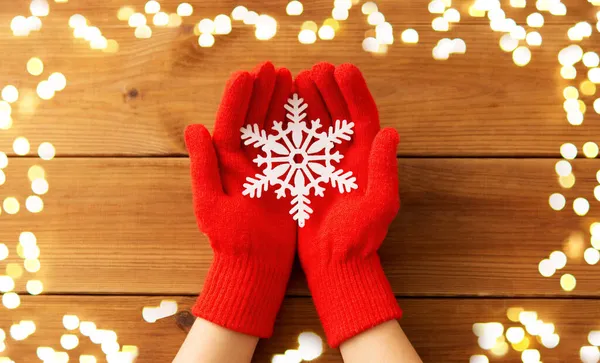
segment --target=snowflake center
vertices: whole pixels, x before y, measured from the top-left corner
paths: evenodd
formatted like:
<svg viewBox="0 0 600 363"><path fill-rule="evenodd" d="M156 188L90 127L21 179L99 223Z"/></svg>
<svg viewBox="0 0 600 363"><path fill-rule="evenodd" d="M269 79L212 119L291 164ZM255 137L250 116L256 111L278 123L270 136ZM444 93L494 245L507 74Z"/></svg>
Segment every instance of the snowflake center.
<svg viewBox="0 0 600 363"><path fill-rule="evenodd" d="M306 165L308 161L307 155L305 155L305 153L300 150L295 150L290 153L290 164L291 164L296 167L301 167L306 166Z"/></svg>

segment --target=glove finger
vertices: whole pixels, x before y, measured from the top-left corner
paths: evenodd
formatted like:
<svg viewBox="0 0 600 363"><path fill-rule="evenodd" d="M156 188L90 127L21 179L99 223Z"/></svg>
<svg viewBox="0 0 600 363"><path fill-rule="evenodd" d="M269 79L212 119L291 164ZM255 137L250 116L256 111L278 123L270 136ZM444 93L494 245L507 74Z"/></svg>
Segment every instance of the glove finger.
<svg viewBox="0 0 600 363"><path fill-rule="evenodd" d="M304 99L304 101L308 106L306 110L308 117L307 124L310 124L309 121L319 119L322 126L321 130L326 130L331 124L331 118L323 100L316 85L313 81L311 77L310 71L303 71L296 77L295 84L296 89L300 97Z"/></svg>
<svg viewBox="0 0 600 363"><path fill-rule="evenodd" d="M386 206L396 210L399 206L399 188L396 151L399 140L398 132L392 128L383 128L376 136L373 143L369 157L368 166L368 178L366 194L367 199L375 203L376 207L387 210Z"/></svg>
<svg viewBox="0 0 600 363"><path fill-rule="evenodd" d="M269 62L265 62L258 67L255 72L255 77L250 104L246 118L245 125L251 124L249 125L257 124L261 129L265 126L265 121L275 86L276 78L276 73L273 64Z"/></svg>
<svg viewBox="0 0 600 363"><path fill-rule="evenodd" d="M192 187L196 205L210 205L215 202L217 198L224 195L216 153L209 132L203 125L198 124L188 125L185 131L185 141L190 156Z"/></svg>
<svg viewBox="0 0 600 363"><path fill-rule="evenodd" d="M335 68L333 64L324 62L314 65L311 71L311 76L315 83L330 113L332 122L339 120L346 120L351 121L350 114L344 98L334 76Z"/></svg>
<svg viewBox="0 0 600 363"><path fill-rule="evenodd" d="M241 146L240 130L244 123L249 104L253 86L253 76L247 72L238 72L232 75L225 88L224 94L220 105L217 114L213 135L214 144L218 149L236 151L240 150Z"/></svg>
<svg viewBox="0 0 600 363"><path fill-rule="evenodd" d="M335 68L335 78L343 95L349 110L351 119L355 124L355 132L354 143L361 145L370 145L380 128L378 112L375 102L359 69L355 66L351 64L345 64Z"/></svg>
<svg viewBox="0 0 600 363"><path fill-rule="evenodd" d="M275 121L286 123L286 119L285 117L286 111L284 107L290 97L293 83L291 74L289 70L285 68L280 68L277 72L275 86L271 100L265 123L265 128L270 131Z"/></svg>

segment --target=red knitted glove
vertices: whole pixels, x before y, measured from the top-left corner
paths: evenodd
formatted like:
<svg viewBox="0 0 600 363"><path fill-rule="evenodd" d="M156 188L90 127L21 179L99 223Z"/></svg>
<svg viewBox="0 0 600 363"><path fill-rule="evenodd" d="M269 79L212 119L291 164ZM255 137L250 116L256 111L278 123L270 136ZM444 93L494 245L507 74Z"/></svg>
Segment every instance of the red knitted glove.
<svg viewBox="0 0 600 363"><path fill-rule="evenodd" d="M342 194L333 190L321 198L314 199L312 206L314 212L304 227L299 229L299 255L317 310L322 322L330 345L336 347L346 340L372 327L401 316L401 311L383 271L377 252L399 208L399 202L396 148L399 140L397 132L390 128L380 130L378 113L375 103L359 70L354 65L343 65L336 68L330 64L322 63L314 66L311 71L305 71L296 78L296 88L308 105L307 111L310 121L319 117L325 128L337 120L346 120L354 122L355 134L350 142L335 146L344 156L338 167L346 171L352 171L357 178L358 189Z"/></svg>
<svg viewBox="0 0 600 363"><path fill-rule="evenodd" d="M196 217L200 230L208 236L214 252L214 258L202 291L193 309L194 315L229 329L258 337L269 337L272 333L274 321L284 296L294 256L297 226L288 213L288 202L277 200L273 193L266 193L259 199L243 196L242 191L246 178L259 172L251 161L256 152L253 148L243 146L240 135L240 128L246 124L256 124L267 129L271 128L273 120L285 120L284 104L289 96L293 82L289 71L283 68L276 71L271 63L265 63L255 73L241 72L234 74L227 85L218 111L212 140L206 128L198 124L189 126L184 135L190 156L193 197Z"/></svg>

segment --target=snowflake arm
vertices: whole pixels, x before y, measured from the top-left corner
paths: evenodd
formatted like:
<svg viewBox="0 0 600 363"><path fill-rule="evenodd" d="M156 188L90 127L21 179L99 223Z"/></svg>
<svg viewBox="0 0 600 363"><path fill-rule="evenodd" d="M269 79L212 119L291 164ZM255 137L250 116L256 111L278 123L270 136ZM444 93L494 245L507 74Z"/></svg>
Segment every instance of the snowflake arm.
<svg viewBox="0 0 600 363"><path fill-rule="evenodd" d="M260 148L266 145L269 139L267 135L265 130L260 130L257 124L248 125L240 129L241 133L241 138L244 142L244 145L252 145L256 148Z"/></svg>
<svg viewBox="0 0 600 363"><path fill-rule="evenodd" d="M350 171L345 173L340 169L332 173L329 177L332 186L335 187L337 185L339 192L343 194L345 192L350 192L354 189L357 189L358 187L356 183L356 177L352 176L352 172Z"/></svg>
<svg viewBox="0 0 600 363"><path fill-rule="evenodd" d="M246 178L247 183L244 183L243 186L244 190L242 191L242 195L246 196L250 196L250 198L255 198L253 197L259 198L262 196L262 192L267 190L270 182L268 176L260 174L256 174L255 178L249 177Z"/></svg>

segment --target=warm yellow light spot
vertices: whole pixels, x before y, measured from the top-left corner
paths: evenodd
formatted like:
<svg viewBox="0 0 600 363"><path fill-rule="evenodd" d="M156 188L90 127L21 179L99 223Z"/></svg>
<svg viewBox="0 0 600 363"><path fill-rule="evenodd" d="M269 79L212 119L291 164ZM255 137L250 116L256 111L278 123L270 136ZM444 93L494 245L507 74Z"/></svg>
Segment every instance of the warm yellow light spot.
<svg viewBox="0 0 600 363"><path fill-rule="evenodd" d="M191 16L193 13L193 8L191 4L187 3L182 3L178 5L177 9L177 13L179 16L184 17Z"/></svg>
<svg viewBox="0 0 600 363"><path fill-rule="evenodd" d="M600 222L595 222L590 225L590 233L591 235L600 237Z"/></svg>
<svg viewBox="0 0 600 363"><path fill-rule="evenodd" d="M553 276L556 270L551 260L547 259L544 259L539 263L538 268L539 271L542 276L547 277ZM513 343L515 342L510 341Z"/></svg>
<svg viewBox="0 0 600 363"><path fill-rule="evenodd" d="M560 339L559 335L555 334L545 334L541 335L541 341L543 346L549 349L552 349L559 345Z"/></svg>
<svg viewBox="0 0 600 363"><path fill-rule="evenodd" d="M600 259L600 253L597 249L590 247L585 250L584 255L584 259L589 265L593 265L597 264Z"/></svg>
<svg viewBox="0 0 600 363"><path fill-rule="evenodd" d="M582 60L585 66L590 68L594 67L598 67L600 63L600 58L597 53L593 52L587 52L583 54Z"/></svg>
<svg viewBox="0 0 600 363"><path fill-rule="evenodd" d="M595 100L593 104L593 107L596 113L600 114L600 98L599 98Z"/></svg>
<svg viewBox="0 0 600 363"><path fill-rule="evenodd" d="M401 37L403 43L410 44L417 44L419 40L419 36L417 31L414 29L407 29L402 32Z"/></svg>
<svg viewBox="0 0 600 363"><path fill-rule="evenodd" d="M572 174L570 174L566 176L560 176L559 179L559 184L564 188L572 188L574 185L576 181L576 179L574 175Z"/></svg>
<svg viewBox="0 0 600 363"><path fill-rule="evenodd" d="M42 80L38 85L36 89L36 91L39 97L44 100L49 100L53 98L55 94L55 90L53 86L49 81L46 80Z"/></svg>
<svg viewBox="0 0 600 363"><path fill-rule="evenodd" d="M25 36L29 35L30 29L29 31L29 26L27 20L24 16L19 15L13 18L10 26L14 36Z"/></svg>
<svg viewBox="0 0 600 363"><path fill-rule="evenodd" d="M247 25L254 25L258 21L259 15L254 11L249 11L244 14L243 23Z"/></svg>
<svg viewBox="0 0 600 363"><path fill-rule="evenodd" d="M17 248L17 253L19 257L24 258L25 258L25 254L24 249L22 245L18 245Z"/></svg>
<svg viewBox="0 0 600 363"><path fill-rule="evenodd" d="M3 100L9 103L13 103L17 101L19 96L19 93L16 87L12 85L8 85L3 88L1 92L1 96Z"/></svg>
<svg viewBox="0 0 600 363"><path fill-rule="evenodd" d="M582 124L583 122L583 113L582 113L578 110L576 111L567 113L567 121L572 125L577 126Z"/></svg>
<svg viewBox="0 0 600 363"><path fill-rule="evenodd" d="M570 163L568 161L564 160L559 160L555 165L555 170L558 175L562 176L566 176L572 173L572 167Z"/></svg>
<svg viewBox="0 0 600 363"><path fill-rule="evenodd" d="M17 279L21 277L23 273L23 270L19 264L15 263L10 263L6 265L6 274L14 279Z"/></svg>
<svg viewBox="0 0 600 363"><path fill-rule="evenodd" d="M103 341L101 344L101 348L104 353L108 355L109 354L114 353L119 351L120 347L119 343L115 341L110 341L106 340L108 341Z"/></svg>
<svg viewBox="0 0 600 363"><path fill-rule="evenodd" d="M79 318L75 315L64 315L63 318L63 326L68 330L75 330L79 328L79 324L80 324Z"/></svg>
<svg viewBox="0 0 600 363"><path fill-rule="evenodd" d="M46 160L50 160L54 158L56 152L54 147L51 143L47 142L42 142L38 148L38 154L41 159Z"/></svg>
<svg viewBox="0 0 600 363"><path fill-rule="evenodd" d="M49 76L48 81L55 91L62 91L66 86L67 82L66 78L62 73L58 72L54 72Z"/></svg>
<svg viewBox="0 0 600 363"><path fill-rule="evenodd" d="M85 27L83 33L83 38L87 41L92 42L96 40L96 38L100 38L102 35L100 29L94 26L88 26L90 27ZM76 28L75 30L79 29L80 28Z"/></svg>
<svg viewBox="0 0 600 363"><path fill-rule="evenodd" d="M36 352L39 359L45 362L46 361L50 361L53 359L55 352L51 347L46 347L42 346L37 348Z"/></svg>
<svg viewBox="0 0 600 363"><path fill-rule="evenodd" d="M304 30L301 30L298 36L298 39L300 43L305 44L311 44L315 43L316 39L316 35L315 31L307 29L302 29Z"/></svg>
<svg viewBox="0 0 600 363"><path fill-rule="evenodd" d="M536 12L536 13L529 14L527 18L527 22L528 26L538 28L542 27L544 24L544 18L542 14Z"/></svg>
<svg viewBox="0 0 600 363"><path fill-rule="evenodd" d="M147 20L143 13L134 13L129 17L128 21L128 25L133 28L137 28L143 25L147 25Z"/></svg>
<svg viewBox="0 0 600 363"><path fill-rule="evenodd" d="M224 35L230 33L232 29L232 25L231 20L228 15L220 14L215 17L214 22L214 30L215 34ZM257 26L271 26L276 28L276 21L272 17L264 16L260 16L258 22ZM264 17L268 17L267 24L263 24Z"/></svg>
<svg viewBox="0 0 600 363"><path fill-rule="evenodd" d="M600 359L600 351L598 347L594 346L582 346L580 349L580 357L581 361L586 363L591 362L598 362Z"/></svg>
<svg viewBox="0 0 600 363"><path fill-rule="evenodd" d="M584 154L587 158L593 158L597 157L599 153L599 149L598 145L594 142L589 141L591 142L587 142L584 144L582 149Z"/></svg>
<svg viewBox="0 0 600 363"><path fill-rule="evenodd" d="M368 15L367 21L368 23L369 24L375 26L381 24L385 22L385 18L383 14L381 12L377 11L376 11Z"/></svg>
<svg viewBox="0 0 600 363"><path fill-rule="evenodd" d="M38 76L42 74L44 69L44 65L41 59L37 57L31 57L26 64L27 72L34 76Z"/></svg>
<svg viewBox="0 0 600 363"><path fill-rule="evenodd" d="M121 349L122 352L130 353L131 354L135 357L137 357L139 354L139 350L137 346L131 345L123 345Z"/></svg>
<svg viewBox="0 0 600 363"><path fill-rule="evenodd" d="M64 352L55 352L52 362L55 363L68 363L69 361L69 357L68 353Z"/></svg>
<svg viewBox="0 0 600 363"><path fill-rule="evenodd" d="M0 292L5 293L12 291L15 287L15 284L13 278L9 276L1 275L0 276Z"/></svg>
<svg viewBox="0 0 600 363"><path fill-rule="evenodd" d="M365 3L364 3L361 8L362 13L365 15L369 15L373 13L378 11L378 7L377 6L374 2L370 1Z"/></svg>
<svg viewBox="0 0 600 363"><path fill-rule="evenodd" d="M336 19L337 20L347 20L347 19L349 15L349 11L346 9L338 7L337 7L332 10L332 18ZM375 25L377 24L372 24Z"/></svg>
<svg viewBox="0 0 600 363"><path fill-rule="evenodd" d="M134 34L136 38L143 39L147 39L151 37L152 35L152 31L150 27L146 25L142 25L138 27L135 30Z"/></svg>
<svg viewBox="0 0 600 363"><path fill-rule="evenodd" d="M12 114L12 109L11 105L7 102L3 100L0 100L0 115L4 115L9 116Z"/></svg>
<svg viewBox="0 0 600 363"><path fill-rule="evenodd" d="M13 145L13 151L18 155L22 156L27 154L30 150L30 145L28 140L24 137L18 137L14 140Z"/></svg>
<svg viewBox="0 0 600 363"><path fill-rule="evenodd" d="M213 33L215 29L215 27L214 23L212 19L204 18L199 22L198 27L201 33Z"/></svg>
<svg viewBox="0 0 600 363"><path fill-rule="evenodd" d="M112 39L108 39L107 41L106 48L102 50L107 53L114 53L118 52L119 48L119 45L117 41Z"/></svg>
<svg viewBox="0 0 600 363"><path fill-rule="evenodd" d="M577 73L575 67L568 65L561 67L560 73L562 78L570 80L571 79L575 79Z"/></svg>
<svg viewBox="0 0 600 363"><path fill-rule="evenodd" d="M77 39L84 39L88 31L88 27L86 26L82 26L80 27L74 28L73 32L73 36Z"/></svg>
<svg viewBox="0 0 600 363"><path fill-rule="evenodd" d="M47 193L49 187L48 182L44 179L36 179L32 182L31 186L32 190L35 194L42 195Z"/></svg>
<svg viewBox="0 0 600 363"><path fill-rule="evenodd" d="M588 79L592 82L596 84L600 83L600 68L590 68L588 72ZM11 101L6 100L9 102Z"/></svg>
<svg viewBox="0 0 600 363"><path fill-rule="evenodd" d="M38 196L28 196L26 200L26 209L32 213L38 213L42 211L44 205L42 199Z"/></svg>
<svg viewBox="0 0 600 363"><path fill-rule="evenodd" d="M6 176L4 172L0 168L0 185L3 185L6 181Z"/></svg>
<svg viewBox="0 0 600 363"><path fill-rule="evenodd" d="M8 197L4 199L3 204L3 208L6 213L11 214L15 214L19 212L20 207L19 203L17 199L13 197Z"/></svg>
<svg viewBox="0 0 600 363"><path fill-rule="evenodd" d="M510 31L511 38L512 37L516 39L521 40L527 39L526 38L526 29L521 26L514 26Z"/></svg>
<svg viewBox="0 0 600 363"><path fill-rule="evenodd" d="M330 40L334 38L335 34L335 32L333 28L327 25L324 25L319 29L318 34L319 38L323 40Z"/></svg>
<svg viewBox="0 0 600 363"><path fill-rule="evenodd" d="M38 165L34 165L29 168L28 173L28 177L30 181L32 181L39 178L45 178L45 171L42 166Z"/></svg>
<svg viewBox="0 0 600 363"><path fill-rule="evenodd" d="M471 5L468 9L468 12L471 17L483 17L486 15L486 11L479 9L475 6Z"/></svg>
<svg viewBox="0 0 600 363"><path fill-rule="evenodd" d="M128 21L131 16L135 13L135 11L132 7L128 6L124 6L119 9L117 13L117 18L121 21Z"/></svg>
<svg viewBox="0 0 600 363"><path fill-rule="evenodd" d="M560 281L561 288L565 291L573 291L576 286L576 280L574 276L570 274L565 274L561 276Z"/></svg>
<svg viewBox="0 0 600 363"><path fill-rule="evenodd" d="M175 13L171 13L170 15L169 13L169 20L168 27L172 28L177 27L179 27L182 23L183 21L181 16Z"/></svg>
<svg viewBox="0 0 600 363"><path fill-rule="evenodd" d="M311 31L316 33L318 29L318 28L317 24L313 21L306 21L302 24L301 29L302 30L311 30Z"/></svg>
<svg viewBox="0 0 600 363"><path fill-rule="evenodd" d="M565 267L567 262L567 256L561 251L554 251L550 254L549 258L556 270L557 270L561 269Z"/></svg>
<svg viewBox="0 0 600 363"><path fill-rule="evenodd" d="M447 9L443 14L443 18L449 23L455 23L460 21L460 14L457 9L451 8L449 9Z"/></svg>
<svg viewBox="0 0 600 363"><path fill-rule="evenodd" d="M4 306L8 309L15 309L19 307L20 305L20 296L13 292L7 292L9 293L5 293L2 297L2 302Z"/></svg>
<svg viewBox="0 0 600 363"><path fill-rule="evenodd" d="M526 47L522 46L519 46L514 50L512 55L513 61L517 66L525 66L530 62L531 58L531 54L530 50Z"/></svg>
<svg viewBox="0 0 600 363"><path fill-rule="evenodd" d="M593 83L588 80L584 80L586 81L581 82L579 89L583 95L590 96L594 95L596 91L596 87L594 83Z"/></svg>
<svg viewBox="0 0 600 363"><path fill-rule="evenodd" d="M19 245L18 244L17 249L21 248L23 249L22 258L29 259L36 259L38 258L40 254L40 250L38 246L37 245L24 247L23 245Z"/></svg>
<svg viewBox="0 0 600 363"><path fill-rule="evenodd" d="M504 34L500 39L499 44L501 49L506 52L511 52L516 49L519 43L519 41L518 40L513 38L510 34Z"/></svg>
<svg viewBox="0 0 600 363"><path fill-rule="evenodd" d="M587 109L587 108L585 104L582 100L578 100L578 110L584 115Z"/></svg>
<svg viewBox="0 0 600 363"><path fill-rule="evenodd" d="M169 16L167 13L163 12L157 12L153 17L153 24L156 26L167 26L169 21Z"/></svg>
<svg viewBox="0 0 600 363"><path fill-rule="evenodd" d="M155 14L159 12L161 8L160 4L156 1L154 0L150 0L145 4L144 11L148 14Z"/></svg>
<svg viewBox="0 0 600 363"><path fill-rule="evenodd" d="M582 48L578 45L573 44L561 50L558 55L559 63L564 66L568 65L572 65L578 62L582 59L583 53Z"/></svg>
<svg viewBox="0 0 600 363"><path fill-rule="evenodd" d="M24 264L25 270L31 273L34 273L39 271L41 266L39 260L35 259L25 259Z"/></svg>
<svg viewBox="0 0 600 363"><path fill-rule="evenodd" d="M26 284L26 289L29 294L34 295L38 295L42 293L43 291L43 284L41 281L37 280L29 280Z"/></svg>
<svg viewBox="0 0 600 363"><path fill-rule="evenodd" d="M447 20L442 17L438 17L432 20L432 28L435 32L436 31L444 32L449 30L449 24Z"/></svg>
<svg viewBox="0 0 600 363"><path fill-rule="evenodd" d="M234 20L242 21L245 17L248 12L248 10L246 7L239 5L241 6L236 6L233 10L231 15Z"/></svg>
<svg viewBox="0 0 600 363"><path fill-rule="evenodd" d="M535 31L527 33L526 37L526 41L528 45L533 46L541 46L542 42L542 37L539 32Z"/></svg>
<svg viewBox="0 0 600 363"><path fill-rule="evenodd" d="M393 44L394 40L393 29L390 23L384 22L384 23L377 25L375 31L376 29L376 38L380 44L384 44L388 45Z"/></svg>
<svg viewBox="0 0 600 363"><path fill-rule="evenodd" d="M207 47L211 47L214 45L215 41L215 39L213 35L209 33L202 33L198 39L198 41L199 45L204 48Z"/></svg>
<svg viewBox="0 0 600 363"><path fill-rule="evenodd" d="M592 26L587 22L583 21L576 24L574 27L577 31L580 37L590 37L592 33Z"/></svg>
<svg viewBox="0 0 600 363"><path fill-rule="evenodd" d="M63 334L61 337L60 342L61 346L66 350L71 350L75 348L79 345L79 340L77 336L73 334Z"/></svg>
<svg viewBox="0 0 600 363"><path fill-rule="evenodd" d="M469 360L469 363L489 363L489 359L484 355L472 355Z"/></svg>
<svg viewBox="0 0 600 363"><path fill-rule="evenodd" d="M303 6L301 2L296 0L293 0L288 3L286 7L286 13L290 16L297 16L302 14L303 10Z"/></svg>
<svg viewBox="0 0 600 363"><path fill-rule="evenodd" d="M570 143L565 143L561 145L560 149L560 153L563 158L571 160L576 158L577 154L577 148L574 144Z"/></svg>
<svg viewBox="0 0 600 363"><path fill-rule="evenodd" d="M92 322L88 321L82 321L80 324L79 329L82 335L85 336L90 337L96 330L96 324Z"/></svg>
<svg viewBox="0 0 600 363"><path fill-rule="evenodd" d="M525 310L521 307L511 307L507 309L507 316L510 321L515 322L519 322L519 314Z"/></svg>
<svg viewBox="0 0 600 363"><path fill-rule="evenodd" d="M600 201L600 185L599 185L594 188L594 198L599 201ZM600 237L600 236L596 236L599 237Z"/></svg>
<svg viewBox="0 0 600 363"><path fill-rule="evenodd" d="M568 113L572 113L575 112L580 113L579 100L575 99L568 99L564 101L563 106L564 110Z"/></svg>
<svg viewBox="0 0 600 363"><path fill-rule="evenodd" d="M47 1L48 0L32 0L30 4L30 10L32 14L32 15L36 16L43 17L47 16L49 13L49 5Z"/></svg>
<svg viewBox="0 0 600 363"><path fill-rule="evenodd" d="M80 358L79 363L97 363L95 356L89 355L81 355Z"/></svg>
<svg viewBox="0 0 600 363"><path fill-rule="evenodd" d="M524 339L525 335L525 331L520 327L511 327L507 329L506 333L506 337L509 342L515 344L520 342Z"/></svg>
<svg viewBox="0 0 600 363"><path fill-rule="evenodd" d="M586 198L579 197L574 200L573 204L573 208L576 214L580 216L585 216L589 211L590 205Z"/></svg>

